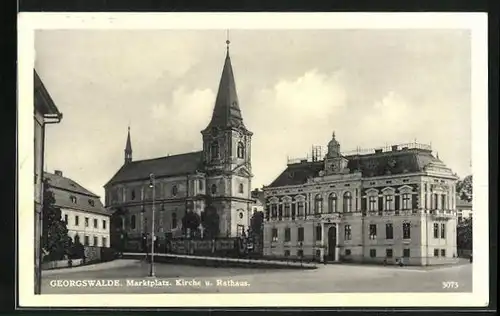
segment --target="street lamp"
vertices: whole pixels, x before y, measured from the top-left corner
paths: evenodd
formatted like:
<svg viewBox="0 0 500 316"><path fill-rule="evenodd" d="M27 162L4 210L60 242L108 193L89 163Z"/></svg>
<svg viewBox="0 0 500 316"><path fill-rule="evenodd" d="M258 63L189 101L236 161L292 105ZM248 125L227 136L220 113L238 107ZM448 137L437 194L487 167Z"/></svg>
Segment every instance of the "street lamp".
<svg viewBox="0 0 500 316"><path fill-rule="evenodd" d="M152 188L152 211L151 232L151 251L150 272L150 277L155 277L154 262L154 249L155 233L154 229L156 228L154 227L155 219L155 177L153 173L151 173L150 176L150 180L149 187Z"/></svg>

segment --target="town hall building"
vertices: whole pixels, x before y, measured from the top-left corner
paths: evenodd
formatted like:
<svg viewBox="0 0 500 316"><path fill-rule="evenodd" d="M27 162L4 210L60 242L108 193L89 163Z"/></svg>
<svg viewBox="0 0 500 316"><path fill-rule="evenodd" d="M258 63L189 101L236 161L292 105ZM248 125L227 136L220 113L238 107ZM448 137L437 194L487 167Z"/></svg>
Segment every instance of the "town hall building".
<svg viewBox="0 0 500 316"><path fill-rule="evenodd" d="M252 134L243 123L229 51L229 40L228 46L211 120L201 133L202 151L191 152L144 160L133 160L129 127L124 154L124 163L105 186L105 203L107 208L114 212L114 224L112 230L112 243L124 243L128 249L139 249L141 240L147 234L151 233L153 202L155 207L155 234L159 240L184 236L188 233L182 226L184 216L193 211L201 217L205 211L211 211L218 224L217 237L232 237L241 236L247 231L252 213L253 200L251 194L251 142ZM150 179L152 174L155 180L154 197ZM203 225L199 225L199 232L203 235Z"/></svg>
<svg viewBox="0 0 500 316"><path fill-rule="evenodd" d="M458 178L438 157L434 157L430 146L417 143L393 146L372 151L343 155L340 150L340 145L333 134L326 155L289 162L285 170L268 186L264 187L265 203L264 236L264 256L334 262L375 262L393 264L429 265L455 262L457 254L456 230L457 224L455 184Z"/></svg>

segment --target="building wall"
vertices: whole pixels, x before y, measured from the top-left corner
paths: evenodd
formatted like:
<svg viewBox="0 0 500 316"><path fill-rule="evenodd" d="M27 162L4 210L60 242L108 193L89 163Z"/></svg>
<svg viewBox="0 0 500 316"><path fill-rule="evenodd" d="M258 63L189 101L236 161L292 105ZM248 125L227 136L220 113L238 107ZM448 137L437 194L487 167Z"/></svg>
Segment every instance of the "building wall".
<svg viewBox="0 0 500 316"><path fill-rule="evenodd" d="M34 179L35 183L34 190L35 190L34 195L35 204L41 205L42 184L43 170L42 162L43 164L43 136L43 118L40 112L35 112L34 121L34 160L35 164L34 169L35 174Z"/></svg>
<svg viewBox="0 0 500 316"><path fill-rule="evenodd" d="M88 236L90 246L110 247L110 217L106 215L97 214L65 208L61 208L61 220L67 220L68 235L75 241L76 234L78 235L81 243L85 245L85 236ZM97 244L94 243L94 237L97 237ZM94 221L97 221L97 227L94 226ZM78 216L78 225L75 221ZM88 218L88 226L87 221Z"/></svg>

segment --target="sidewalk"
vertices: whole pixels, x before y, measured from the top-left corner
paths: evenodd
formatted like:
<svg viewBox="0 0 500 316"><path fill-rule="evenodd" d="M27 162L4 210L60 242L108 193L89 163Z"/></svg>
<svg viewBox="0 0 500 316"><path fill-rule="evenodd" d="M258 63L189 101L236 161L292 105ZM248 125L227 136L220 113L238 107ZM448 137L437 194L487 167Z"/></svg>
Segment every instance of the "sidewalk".
<svg viewBox="0 0 500 316"><path fill-rule="evenodd" d="M92 264L91 265L79 266L71 268L64 268L60 269L46 270L42 271L42 276L47 276L55 274L59 274L79 272L88 271L96 271L101 270L118 268L123 267L136 265L140 264L141 260L133 259L118 259L108 262Z"/></svg>

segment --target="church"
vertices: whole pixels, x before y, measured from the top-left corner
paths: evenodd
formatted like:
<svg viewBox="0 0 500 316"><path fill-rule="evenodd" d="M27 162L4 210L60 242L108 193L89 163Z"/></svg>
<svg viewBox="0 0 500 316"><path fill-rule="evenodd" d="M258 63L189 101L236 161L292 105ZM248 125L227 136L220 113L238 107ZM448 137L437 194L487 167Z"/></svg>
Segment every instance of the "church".
<svg viewBox="0 0 500 316"><path fill-rule="evenodd" d="M269 185L264 187L265 207L264 232L264 256L327 262L365 262L393 264L426 265L453 263L457 261L457 248L456 233L457 221L455 184L458 178L438 157L433 155L430 146L416 143L398 145L370 150L360 150L351 154L342 154L334 132L326 155L316 154L311 158L289 161L284 171Z"/></svg>
<svg viewBox="0 0 500 316"><path fill-rule="evenodd" d="M107 209L113 212L111 244L119 244L128 249L141 249L141 243L151 232L151 221L154 217L155 235L160 244L168 238L189 236L195 232L201 235L209 233L206 229L207 225L201 225L186 230L187 223L193 223L192 214L197 214L201 221L194 221L196 226L206 218L210 216L213 229L211 231L212 237L233 237L242 236L248 228L252 214L251 182L252 178L251 161L251 145L252 133L245 126L240 108L230 56L228 39L226 55L211 120L206 128L201 131L202 150L197 151L144 160L134 160L129 127L124 153L124 163L115 174L105 185L105 204ZM150 179L151 174L155 178L153 191Z"/></svg>

